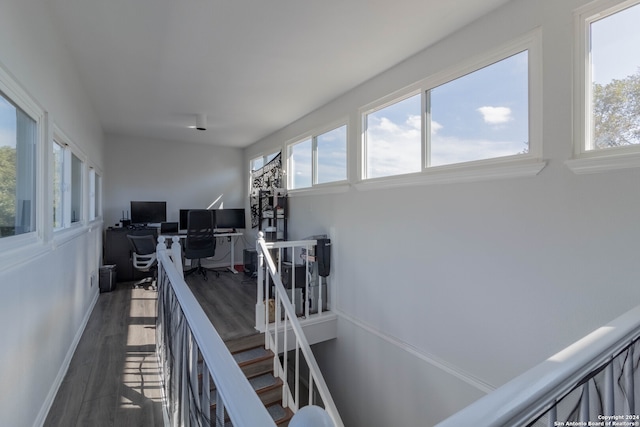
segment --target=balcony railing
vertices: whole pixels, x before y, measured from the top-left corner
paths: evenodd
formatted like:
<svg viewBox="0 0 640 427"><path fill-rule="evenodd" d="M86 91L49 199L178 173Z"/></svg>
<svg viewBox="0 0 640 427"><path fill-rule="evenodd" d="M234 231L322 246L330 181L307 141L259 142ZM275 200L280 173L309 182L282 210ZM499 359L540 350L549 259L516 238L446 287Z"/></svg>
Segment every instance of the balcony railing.
<svg viewBox="0 0 640 427"><path fill-rule="evenodd" d="M313 284L317 289L317 299L311 300L311 286L310 264L312 260L311 254L318 241L314 240L266 242L263 235L260 231L256 246L258 257L258 270L256 316L256 328L265 332L265 346L276 354L281 354L281 358L274 358L274 371L282 380L285 385L282 398L284 404L288 406L295 412L303 406L314 405L324 408L336 427L343 427L343 423L298 319L298 314L308 318L315 310L317 316L323 316L323 281L317 276ZM305 277L303 307L295 307L296 277L296 268L303 268ZM283 262L288 252L294 261L297 253L304 262L303 266L297 267L295 262L290 263L289 289L285 289L282 280ZM306 397L300 392L306 389Z"/></svg>
<svg viewBox="0 0 640 427"><path fill-rule="evenodd" d="M235 427L276 426L271 417L188 287L183 278L179 239L174 236L170 251L166 247L164 238L160 236L157 248L158 262L158 309L156 337L157 352L162 374L167 413L170 426L224 426L227 417Z"/></svg>
<svg viewBox="0 0 640 427"><path fill-rule="evenodd" d="M600 328L533 368L440 423L436 427L454 427L471 425L480 427L549 426L640 426L640 366L640 305Z"/></svg>

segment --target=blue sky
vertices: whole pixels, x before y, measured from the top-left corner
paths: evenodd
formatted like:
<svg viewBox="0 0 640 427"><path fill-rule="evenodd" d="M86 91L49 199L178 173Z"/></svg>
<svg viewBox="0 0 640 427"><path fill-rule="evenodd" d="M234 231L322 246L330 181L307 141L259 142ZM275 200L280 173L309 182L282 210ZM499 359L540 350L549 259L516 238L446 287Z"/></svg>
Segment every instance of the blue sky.
<svg viewBox="0 0 640 427"><path fill-rule="evenodd" d="M591 48L593 68L593 80L597 83L606 84L615 79L622 79L640 71L640 5L636 5L618 13L591 23Z"/></svg>
<svg viewBox="0 0 640 427"><path fill-rule="evenodd" d="M435 166L518 154L528 149L528 53L525 51L439 86L429 91L431 110L430 166ZM367 177L370 178L421 171L421 95L416 95L372 113L367 118Z"/></svg>
<svg viewBox="0 0 640 427"><path fill-rule="evenodd" d="M319 135L316 138L318 164L317 179L317 184L346 180L347 176L346 161L346 124L337 128ZM293 173L293 188L305 188L311 186L312 170L312 139L307 139L293 146L292 151L291 173Z"/></svg>
<svg viewBox="0 0 640 427"><path fill-rule="evenodd" d="M16 147L16 132L15 128L16 124L16 108L6 100L0 92L0 146L5 146Z"/></svg>

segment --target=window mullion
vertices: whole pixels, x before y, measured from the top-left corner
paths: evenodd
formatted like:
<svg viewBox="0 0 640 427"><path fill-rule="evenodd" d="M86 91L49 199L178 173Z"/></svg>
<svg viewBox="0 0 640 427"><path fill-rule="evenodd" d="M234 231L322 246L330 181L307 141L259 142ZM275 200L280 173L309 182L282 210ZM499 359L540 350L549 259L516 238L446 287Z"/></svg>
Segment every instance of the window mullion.
<svg viewBox="0 0 640 427"><path fill-rule="evenodd" d="M317 141L317 137L313 135L311 143L311 151L312 149L311 157L311 167L312 181L311 185L313 186L318 183L318 164Z"/></svg>
<svg viewBox="0 0 640 427"><path fill-rule="evenodd" d="M431 101L430 90L425 90L427 91L423 91L423 96L424 100L423 105L424 111L422 115L423 119L423 124L422 129L423 135L422 139L423 159L423 169L427 169L430 167L431 159Z"/></svg>
<svg viewBox="0 0 640 427"><path fill-rule="evenodd" d="M71 150L65 145L63 153L63 169L62 192L63 218L62 217L63 228L68 228L71 224Z"/></svg>

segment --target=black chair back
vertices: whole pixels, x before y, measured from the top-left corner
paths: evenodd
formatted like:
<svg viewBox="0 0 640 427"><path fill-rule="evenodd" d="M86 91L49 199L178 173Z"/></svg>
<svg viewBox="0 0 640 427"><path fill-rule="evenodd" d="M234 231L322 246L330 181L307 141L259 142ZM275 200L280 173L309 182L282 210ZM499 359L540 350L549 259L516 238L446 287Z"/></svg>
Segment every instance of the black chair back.
<svg viewBox="0 0 640 427"><path fill-rule="evenodd" d="M205 258L214 256L216 247L216 240L214 235L215 223L215 212L211 210L189 210L188 214L187 229L187 235L185 240L184 255L186 258L195 259Z"/></svg>
<svg viewBox="0 0 640 427"><path fill-rule="evenodd" d="M156 238L152 235L133 235L129 234L127 236L131 244L133 251L139 255L148 255L156 252Z"/></svg>

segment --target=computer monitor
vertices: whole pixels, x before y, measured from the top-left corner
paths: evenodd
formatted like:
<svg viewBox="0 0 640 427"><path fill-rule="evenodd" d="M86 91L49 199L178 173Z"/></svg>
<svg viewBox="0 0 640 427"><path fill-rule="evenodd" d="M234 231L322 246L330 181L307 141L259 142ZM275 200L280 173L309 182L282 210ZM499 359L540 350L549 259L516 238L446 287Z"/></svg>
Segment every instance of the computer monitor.
<svg viewBox="0 0 640 427"><path fill-rule="evenodd" d="M158 224L166 221L166 201L131 201L131 220L132 224Z"/></svg>
<svg viewBox="0 0 640 427"><path fill-rule="evenodd" d="M188 226L188 212L193 209L180 209L179 214L179 229L183 231L187 230Z"/></svg>
<svg viewBox="0 0 640 427"><path fill-rule="evenodd" d="M160 234L163 235L175 235L179 233L179 223L177 222L162 222L160 225Z"/></svg>
<svg viewBox="0 0 640 427"><path fill-rule="evenodd" d="M231 209L217 209L215 219L216 217L216 229L230 229L234 230L239 229L245 229L245 208L233 208Z"/></svg>

